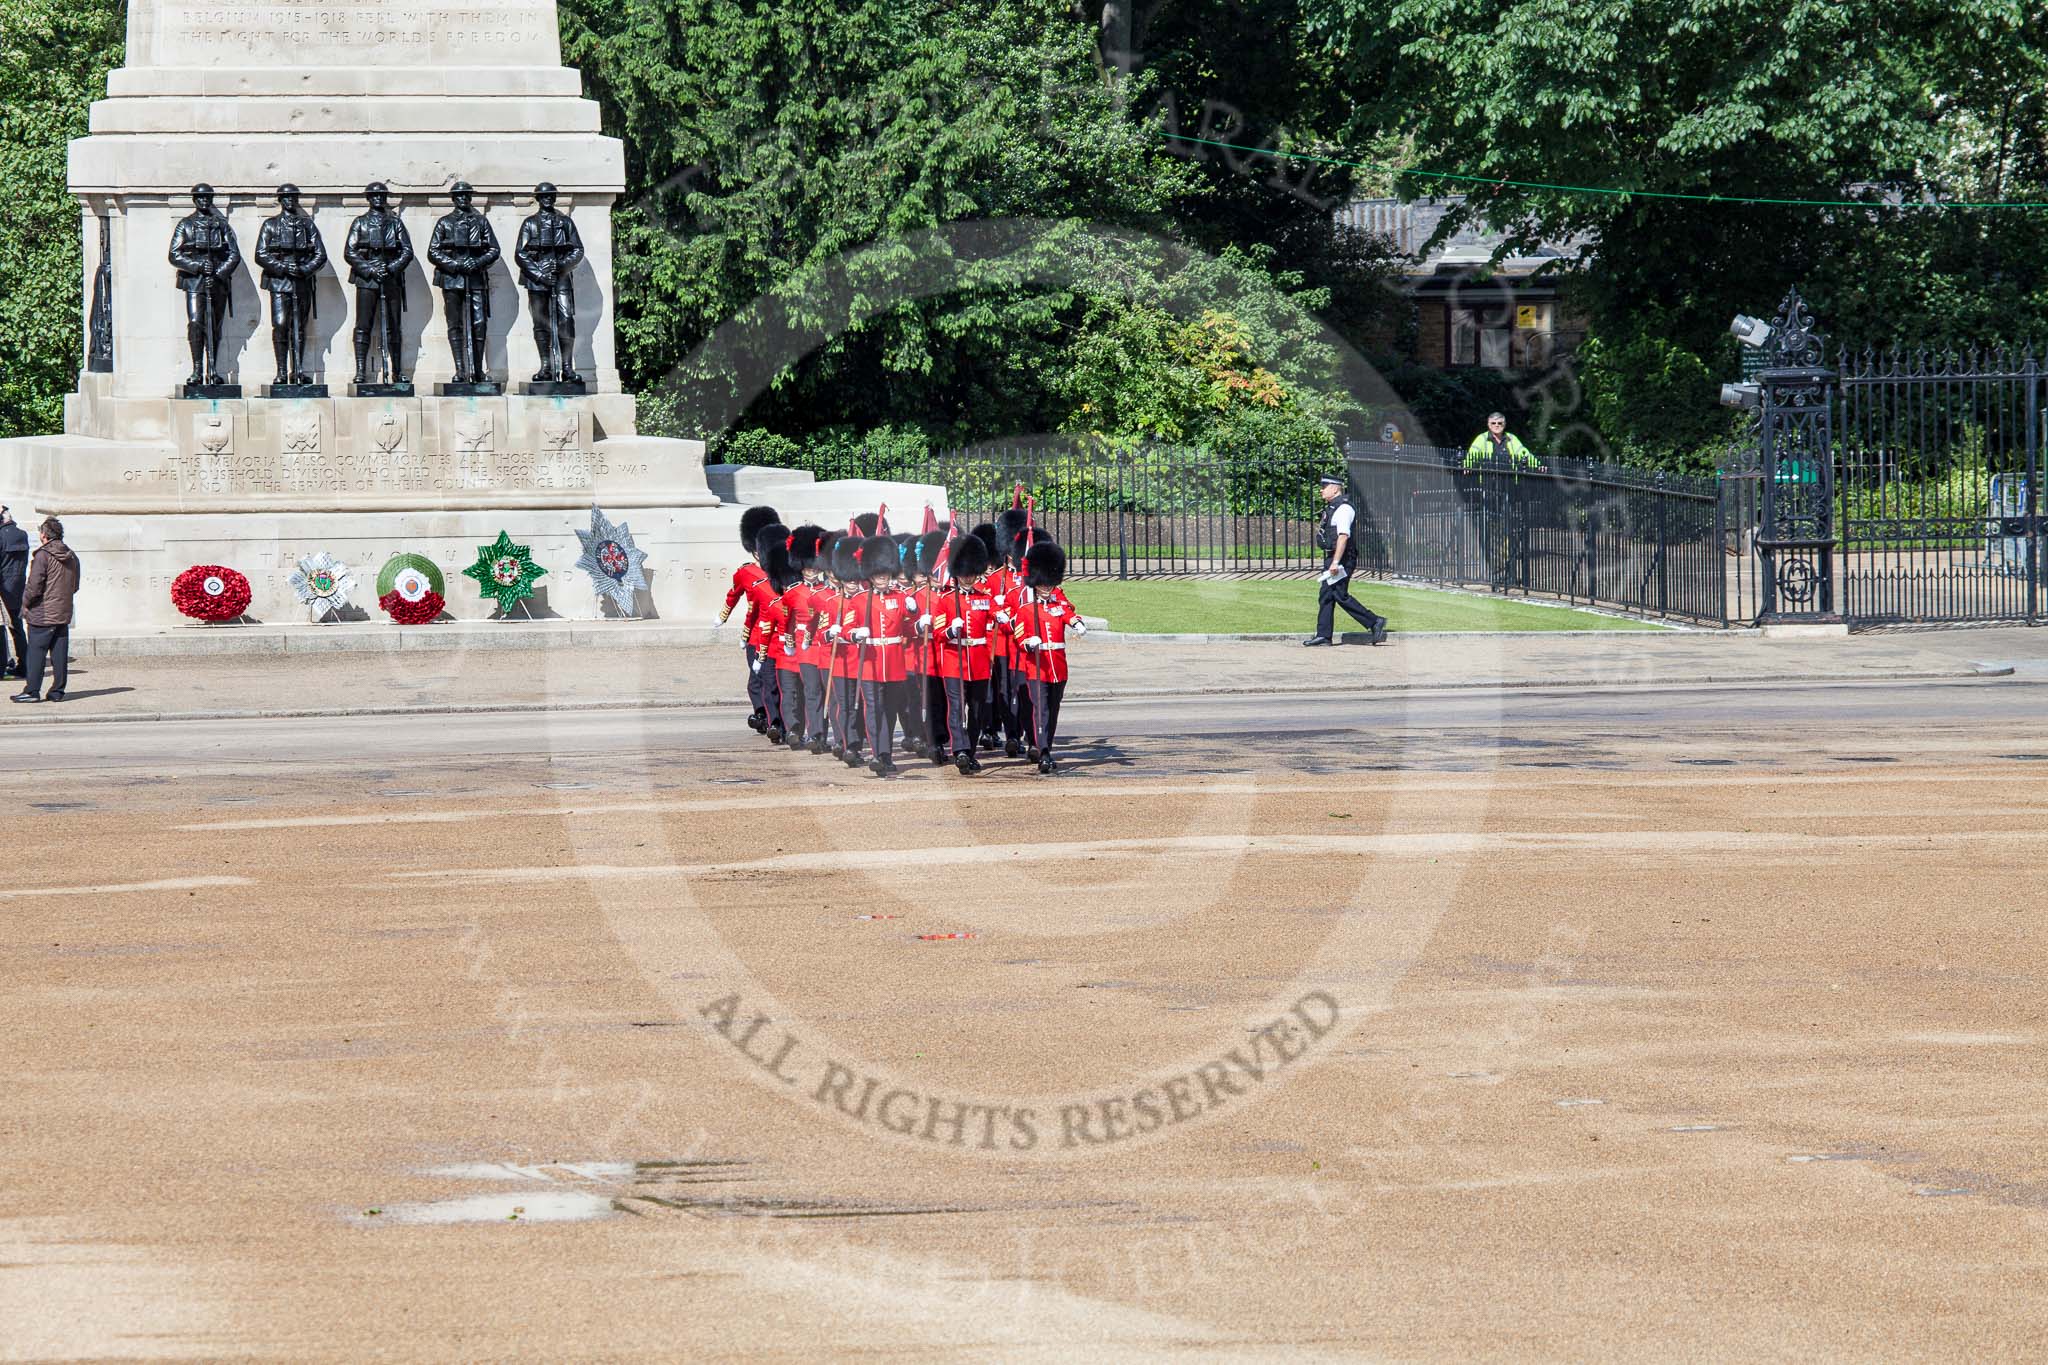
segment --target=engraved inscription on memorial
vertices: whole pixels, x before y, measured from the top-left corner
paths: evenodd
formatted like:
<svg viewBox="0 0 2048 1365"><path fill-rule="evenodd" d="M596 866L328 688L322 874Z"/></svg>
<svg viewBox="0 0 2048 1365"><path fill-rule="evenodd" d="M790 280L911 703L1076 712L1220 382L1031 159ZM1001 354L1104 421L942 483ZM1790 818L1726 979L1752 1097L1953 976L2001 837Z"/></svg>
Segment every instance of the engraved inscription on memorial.
<svg viewBox="0 0 2048 1365"><path fill-rule="evenodd" d="M407 65L432 61L471 65L515 65L557 61L553 0L496 0L490 4L452 0L271 0L267 3L204 3L200 0L160 0L154 60L160 65L251 64L252 53L259 65L271 54L286 54L297 65Z"/></svg>
<svg viewBox="0 0 2048 1365"><path fill-rule="evenodd" d="M400 448L392 452L374 448L312 457L237 455L229 447L220 452L166 457L161 467L127 469L122 476L125 485L136 492L186 496L235 494L262 497L329 493L377 496L518 490L577 491L591 488L602 478L647 476L647 464L610 462L591 451L464 453L423 460Z"/></svg>

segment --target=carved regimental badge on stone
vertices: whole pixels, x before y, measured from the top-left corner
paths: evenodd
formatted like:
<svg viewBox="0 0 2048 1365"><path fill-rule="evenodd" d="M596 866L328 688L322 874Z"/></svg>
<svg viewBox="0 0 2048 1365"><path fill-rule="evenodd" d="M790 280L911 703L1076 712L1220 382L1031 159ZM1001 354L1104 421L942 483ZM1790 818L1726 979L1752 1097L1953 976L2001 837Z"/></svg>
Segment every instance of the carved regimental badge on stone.
<svg viewBox="0 0 2048 1365"><path fill-rule="evenodd" d="M283 419L281 426L281 447L284 454L297 456L316 456L322 452L322 421L318 413L289 416Z"/></svg>
<svg viewBox="0 0 2048 1365"><path fill-rule="evenodd" d="M458 416L453 423L454 447L457 453L464 455L489 455L495 452L493 418L489 413L473 412Z"/></svg>
<svg viewBox="0 0 2048 1365"><path fill-rule="evenodd" d="M540 422L540 452L544 455L562 455L579 448L580 424L579 415L573 411L554 411L544 415Z"/></svg>
<svg viewBox="0 0 2048 1365"><path fill-rule="evenodd" d="M203 414L195 417L193 423L193 438L195 449L205 454L216 455L231 453L233 446L233 421L231 417L218 414Z"/></svg>
<svg viewBox="0 0 2048 1365"><path fill-rule="evenodd" d="M402 415L389 411L373 414L368 423L368 436L371 448L384 456L403 456L408 450L408 424Z"/></svg>

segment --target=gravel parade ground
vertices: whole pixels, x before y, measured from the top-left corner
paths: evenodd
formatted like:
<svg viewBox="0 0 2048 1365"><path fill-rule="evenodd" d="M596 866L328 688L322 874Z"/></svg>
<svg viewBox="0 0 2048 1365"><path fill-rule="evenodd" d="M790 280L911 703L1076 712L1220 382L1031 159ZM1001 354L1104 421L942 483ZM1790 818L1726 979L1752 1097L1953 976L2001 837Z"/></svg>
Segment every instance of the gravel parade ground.
<svg viewBox="0 0 2048 1365"><path fill-rule="evenodd" d="M767 747L724 707L77 724L43 713L0 737L12 856L0 964L0 1358L1156 1358L2027 1357L2048 1334L2048 1084L2044 1079L2048 740L2041 669L2008 675L1839 682L1482 687L1091 700L1077 684L1064 773L1049 781L1001 760L979 779L918 765L891 781ZM1895 665L2013 656L1986 633L1963 647L1912 639Z"/></svg>

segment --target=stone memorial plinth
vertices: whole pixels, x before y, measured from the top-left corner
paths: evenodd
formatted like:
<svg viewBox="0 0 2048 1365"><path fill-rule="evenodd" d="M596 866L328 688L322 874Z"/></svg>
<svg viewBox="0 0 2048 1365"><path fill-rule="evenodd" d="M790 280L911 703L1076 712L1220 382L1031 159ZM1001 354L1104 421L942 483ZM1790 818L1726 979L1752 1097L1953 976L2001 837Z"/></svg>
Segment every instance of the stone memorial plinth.
<svg viewBox="0 0 2048 1365"><path fill-rule="evenodd" d="M0 442L0 495L25 523L60 514L87 567L79 620L92 628L179 622L163 587L190 563L226 563L250 575L258 619L303 619L285 581L293 555L327 548L373 578L382 557L428 535L444 546L488 543L501 530L570 546L592 503L694 561L651 562L654 610L667 619L708 619L736 554L733 512L706 489L701 443L641 437L614 362L610 210L624 183L621 144L600 134L598 110L560 59L555 0L270 0L266 3L131 0L128 57L91 113L91 135L71 145L69 182L82 207L86 311L80 326L97 339L60 435ZM357 297L342 250L372 181L384 183L419 256L404 277L400 368L413 384L412 395L355 396ZM505 255L490 267L486 364L502 395L438 397L456 374L444 306L426 248L460 181L468 182ZM315 279L303 367L328 396L272 396L271 315L251 252L285 182L298 186L330 259ZM166 256L198 182L210 184L239 244L241 263L228 282L218 369L242 396L187 399L187 306ZM530 384L542 363L513 251L541 182L552 182L585 250L570 279L576 303L573 366L584 386ZM554 612L597 618L597 600L562 571L549 581ZM448 596L457 616L489 615L481 600L455 589Z"/></svg>

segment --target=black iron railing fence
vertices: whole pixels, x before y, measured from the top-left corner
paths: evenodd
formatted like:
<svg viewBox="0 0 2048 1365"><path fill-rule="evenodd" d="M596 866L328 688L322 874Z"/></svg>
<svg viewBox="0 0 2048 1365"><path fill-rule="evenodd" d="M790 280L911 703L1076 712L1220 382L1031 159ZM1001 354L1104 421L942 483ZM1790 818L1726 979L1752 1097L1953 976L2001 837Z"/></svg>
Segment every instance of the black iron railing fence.
<svg viewBox="0 0 2048 1365"><path fill-rule="evenodd" d="M1299 457L1223 455L1180 447L1151 446L1133 450L1011 447L955 450L911 457L862 450L806 455L800 465L822 479L859 478L935 484L946 488L952 512L970 523L991 520L1020 496L1031 500L1038 522L1068 551L1070 574L1079 577L1135 577L1316 572L1322 567L1315 544L1320 511L1315 482L1330 464ZM922 509L891 509L896 529L914 529Z"/></svg>
<svg viewBox="0 0 2048 1365"><path fill-rule="evenodd" d="M1462 450L1352 443L1347 460L1352 487L1365 512L1359 528L1362 573L1527 594L1716 626L1746 620L1756 596L1748 545L1754 522L1754 479L1698 479L1574 461L1550 461L1541 472L1462 468ZM1316 488L1329 463L1301 456L1220 454L1159 444L1126 451L1079 448L976 448L909 456L859 450L806 454L800 464L821 479L857 478L941 485L955 514L971 522L991 520L1020 496L1030 499L1040 524L1068 550L1070 574L1082 577L1314 574L1328 561L1316 540L1323 508ZM898 530L914 526L922 509L891 509Z"/></svg>
<svg viewBox="0 0 2048 1365"><path fill-rule="evenodd" d="M1754 574L1744 532L1755 520L1745 509L1740 481L1682 476L1573 460L1549 460L1538 470L1488 463L1467 471L1462 450L1354 442L1346 449L1353 487L1364 503L1362 562L1373 573L1532 595L1715 626L1742 621L1744 606L1754 597Z"/></svg>

